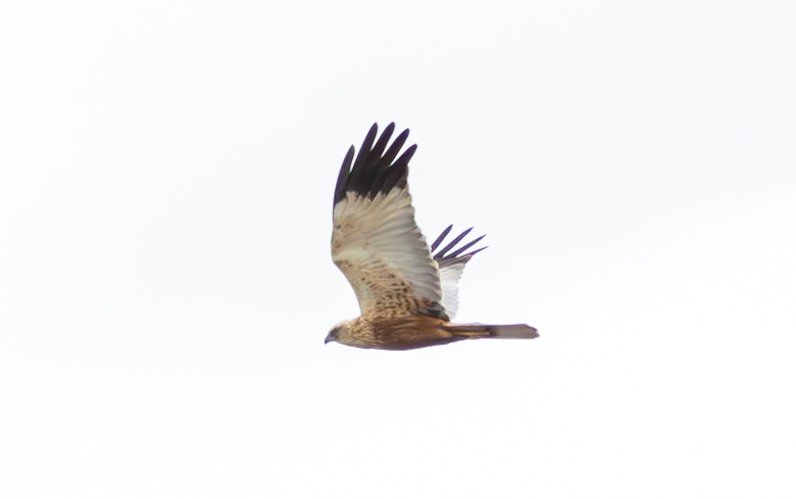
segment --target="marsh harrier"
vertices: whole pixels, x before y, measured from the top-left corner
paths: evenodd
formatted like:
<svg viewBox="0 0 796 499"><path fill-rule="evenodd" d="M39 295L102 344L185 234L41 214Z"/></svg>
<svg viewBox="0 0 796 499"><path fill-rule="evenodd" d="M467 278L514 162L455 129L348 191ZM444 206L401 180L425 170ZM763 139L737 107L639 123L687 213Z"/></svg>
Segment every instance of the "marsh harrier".
<svg viewBox="0 0 796 499"><path fill-rule="evenodd" d="M388 146L395 127L391 122L377 140L377 124L371 126L356 157L354 146L349 149L341 166L334 195L332 249L333 260L345 275L355 292L361 311L360 317L339 323L327 335L325 342L335 341L348 346L394 350L403 350L443 344L468 339L491 338L537 338L537 330L527 325L452 324L451 320L456 312L458 304L457 284L467 262L484 247L470 250L483 236L460 245L471 229L465 230L437 251L453 228L448 226L430 247L416 224L407 184L408 164L416 149L414 144L399 155L407 139L409 130L405 130Z"/></svg>

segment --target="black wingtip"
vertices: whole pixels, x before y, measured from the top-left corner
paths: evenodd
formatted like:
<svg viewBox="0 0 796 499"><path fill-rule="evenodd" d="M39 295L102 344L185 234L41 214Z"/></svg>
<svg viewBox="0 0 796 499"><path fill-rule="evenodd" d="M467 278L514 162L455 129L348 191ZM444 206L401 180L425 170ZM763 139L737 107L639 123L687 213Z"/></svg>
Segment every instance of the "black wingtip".
<svg viewBox="0 0 796 499"><path fill-rule="evenodd" d="M378 126L375 122L370 128L365 137L350 172L353 174L359 171L364 167L366 158L367 158L370 152L378 130Z"/></svg>
<svg viewBox="0 0 796 499"><path fill-rule="evenodd" d="M417 145L415 144L406 149L406 151L395 161L394 166L406 164L407 165L415 153L417 149Z"/></svg>
<svg viewBox="0 0 796 499"><path fill-rule="evenodd" d="M397 155L400 150L403 146L408 138L409 133L409 129L405 129L398 136L382 157L382 161L385 163L391 164Z"/></svg>
<svg viewBox="0 0 796 499"><path fill-rule="evenodd" d="M474 255L488 248L489 246L487 245L472 251L458 258L468 258L468 259Z"/></svg>
<svg viewBox="0 0 796 499"><path fill-rule="evenodd" d="M452 253L446 256L450 258L455 258L465 251L479 242L487 235L485 234L477 238L462 246Z"/></svg>
<svg viewBox="0 0 796 499"><path fill-rule="evenodd" d="M380 157L383 153L386 146L394 131L395 125L394 123L390 123L383 131L381 135L373 147L369 155L369 159L373 158L374 159Z"/></svg>
<svg viewBox="0 0 796 499"><path fill-rule="evenodd" d="M337 204L340 201L345 198L345 194L347 182L351 165L355 152L354 146L352 145L347 152L340 169L335 189L334 202L333 204Z"/></svg>
<svg viewBox="0 0 796 499"><path fill-rule="evenodd" d="M473 227L470 227L457 236L447 245L434 256L435 258L439 257L440 258L444 258L447 252L451 249L472 231Z"/></svg>
<svg viewBox="0 0 796 499"><path fill-rule="evenodd" d="M442 249L432 256L441 266L448 265L461 261L467 261L474 255L486 248L487 246L471 251L468 253L463 253L479 242L486 236L485 234L478 237L449 253L457 244L471 232L473 228L471 226L457 236ZM433 243L431 249L432 253L443 242L452 229L452 225L447 227Z"/></svg>
<svg viewBox="0 0 796 499"><path fill-rule="evenodd" d="M431 251L434 251L450 232L454 226L451 224L442 231L442 232L431 245Z"/></svg>
<svg viewBox="0 0 796 499"><path fill-rule="evenodd" d="M396 187L405 188L408 175L408 164L417 149L417 145L413 145L408 148L395 160L408 138L410 130L406 129L398 135L389 147L387 146L395 130L395 123L391 122L384 129L377 140L378 126L375 122L368 131L354 160L355 149L351 146L341 167L335 191L335 204L346 198L346 192L355 192L359 195L372 198L380 192L385 193Z"/></svg>

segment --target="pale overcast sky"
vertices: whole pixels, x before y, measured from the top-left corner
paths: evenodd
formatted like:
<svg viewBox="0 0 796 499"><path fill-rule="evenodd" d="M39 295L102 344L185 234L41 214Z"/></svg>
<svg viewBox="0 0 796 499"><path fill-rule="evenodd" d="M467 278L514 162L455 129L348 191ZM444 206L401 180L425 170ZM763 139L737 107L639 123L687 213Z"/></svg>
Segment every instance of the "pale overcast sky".
<svg viewBox="0 0 796 499"><path fill-rule="evenodd" d="M9 2L0 7L0 492L6 498L484 498L770 498L795 496L796 230L796 6L790 1L283 2ZM373 121L412 129L410 141L419 145L409 173L418 222L430 240L449 223L486 234L489 248L471 261L461 283L460 321L527 322L541 331L534 341L474 341L409 352L366 351L322 342L332 324L359 314L354 294L329 257L332 193L339 165L349 145L358 144Z"/></svg>

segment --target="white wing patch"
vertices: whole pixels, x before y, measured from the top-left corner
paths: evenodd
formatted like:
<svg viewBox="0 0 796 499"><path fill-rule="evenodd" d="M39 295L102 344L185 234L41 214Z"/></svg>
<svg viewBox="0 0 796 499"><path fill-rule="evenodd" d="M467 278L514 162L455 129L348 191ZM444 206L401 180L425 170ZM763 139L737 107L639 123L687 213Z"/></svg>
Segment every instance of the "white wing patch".
<svg viewBox="0 0 796 499"><path fill-rule="evenodd" d="M459 303L458 294L458 283L462 275L466 262L462 262L440 268L439 272L440 276L442 293L442 304L451 320L457 313Z"/></svg>
<svg viewBox="0 0 796 499"><path fill-rule="evenodd" d="M350 192L346 192L346 198L335 205L333 215L334 226L332 241L333 260L346 276L355 291L362 315L389 316L409 314L418 309L418 301L427 306L438 303L442 300L439 270L433 261L426 241L415 222L411 198L407 189L395 188L386 193L377 193L373 199Z"/></svg>

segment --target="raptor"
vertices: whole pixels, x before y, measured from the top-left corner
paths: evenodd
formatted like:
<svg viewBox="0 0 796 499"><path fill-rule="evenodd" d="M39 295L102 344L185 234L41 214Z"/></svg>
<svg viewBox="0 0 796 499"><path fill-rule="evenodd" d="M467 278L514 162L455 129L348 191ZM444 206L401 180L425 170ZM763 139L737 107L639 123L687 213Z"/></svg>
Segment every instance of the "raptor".
<svg viewBox="0 0 796 499"><path fill-rule="evenodd" d="M416 222L407 183L408 165L418 146L413 145L402 151L410 130L405 130L389 143L396 126L391 122L377 139L378 128L375 123L368 132L358 152L351 146L342 163L335 188L333 210L332 258L353 287L360 306L360 317L342 322L333 327L326 337L326 343L334 341L352 347L394 350L404 350L444 344L462 340L486 338L532 339L538 337L536 329L525 324L496 325L471 323L459 324L451 322L458 308L458 282L468 261L484 247L471 250L484 236L479 237L462 244L472 229L466 230L447 242L452 226L447 227L429 247Z"/></svg>

